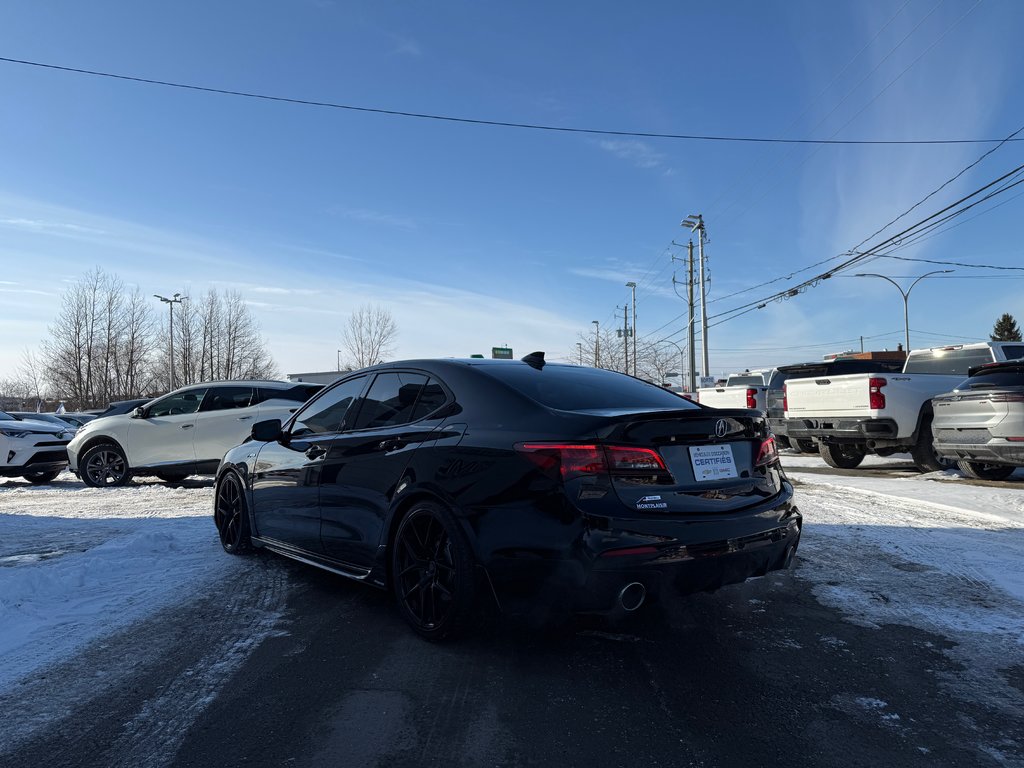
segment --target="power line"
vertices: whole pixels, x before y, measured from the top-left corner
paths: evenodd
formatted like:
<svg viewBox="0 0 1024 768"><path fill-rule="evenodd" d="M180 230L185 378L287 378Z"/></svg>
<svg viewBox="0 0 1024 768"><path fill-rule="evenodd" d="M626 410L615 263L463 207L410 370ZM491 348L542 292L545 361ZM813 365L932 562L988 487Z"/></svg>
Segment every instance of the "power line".
<svg viewBox="0 0 1024 768"><path fill-rule="evenodd" d="M844 139L804 139L773 137L712 135L708 134L683 134L574 127L462 117L370 107L236 90L142 77L5 57L0 57L0 62L156 86L275 102L401 117L484 126L567 133L697 141L743 143L825 145L910 145L998 144L1002 139L936 139L902 140L870 139L866 140Z"/></svg>

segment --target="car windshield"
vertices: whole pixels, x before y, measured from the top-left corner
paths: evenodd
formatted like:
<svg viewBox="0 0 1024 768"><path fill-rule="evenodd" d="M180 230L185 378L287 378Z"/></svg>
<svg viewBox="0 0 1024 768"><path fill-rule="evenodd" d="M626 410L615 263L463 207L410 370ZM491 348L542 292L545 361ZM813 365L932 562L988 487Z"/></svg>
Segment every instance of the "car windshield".
<svg viewBox="0 0 1024 768"><path fill-rule="evenodd" d="M481 365L477 369L484 374L501 381L542 405L556 410L591 410L637 408L662 409L689 409L699 407L689 401L660 387L620 373L601 369L554 365L547 365L539 370L527 365L508 364L504 365Z"/></svg>
<svg viewBox="0 0 1024 768"><path fill-rule="evenodd" d="M16 421L17 419L9 414L5 412L0 411L0 421Z"/></svg>

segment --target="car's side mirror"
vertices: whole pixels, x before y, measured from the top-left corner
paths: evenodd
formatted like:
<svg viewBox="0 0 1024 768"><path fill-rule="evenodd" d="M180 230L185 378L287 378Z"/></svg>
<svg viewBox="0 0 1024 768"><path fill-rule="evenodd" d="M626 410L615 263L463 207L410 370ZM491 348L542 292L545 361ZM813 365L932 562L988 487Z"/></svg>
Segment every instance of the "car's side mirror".
<svg viewBox="0 0 1024 768"><path fill-rule="evenodd" d="M278 419L273 419L257 422L252 426L251 435L252 439L259 442L265 442L280 441L284 436L282 429L282 422Z"/></svg>
<svg viewBox="0 0 1024 768"><path fill-rule="evenodd" d="M138 406L132 411L131 418L145 418L145 408L142 406Z"/></svg>

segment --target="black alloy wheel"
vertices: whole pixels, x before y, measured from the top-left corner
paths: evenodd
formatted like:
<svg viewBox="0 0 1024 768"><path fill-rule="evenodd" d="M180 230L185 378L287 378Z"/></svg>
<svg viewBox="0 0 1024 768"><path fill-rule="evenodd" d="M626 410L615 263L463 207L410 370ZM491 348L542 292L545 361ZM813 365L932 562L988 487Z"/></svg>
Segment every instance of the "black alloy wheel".
<svg viewBox="0 0 1024 768"><path fill-rule="evenodd" d="M932 421L930 417L922 421L917 441L909 450L914 463L919 470L923 473L941 471L953 467L956 462L952 459L948 459L937 454L934 449L932 427Z"/></svg>
<svg viewBox="0 0 1024 768"><path fill-rule="evenodd" d="M84 483L91 487L113 487L125 485L131 478L131 472L124 454L120 447L111 443L102 443L91 448L85 452L81 458L80 467L80 476Z"/></svg>
<svg viewBox="0 0 1024 768"><path fill-rule="evenodd" d="M40 485L50 483L60 474L60 470L54 471L47 471L27 473L23 475L23 478L34 485Z"/></svg>
<svg viewBox="0 0 1024 768"><path fill-rule="evenodd" d="M819 452L819 447L812 439L797 439L790 442L797 452L804 453L815 453Z"/></svg>
<svg viewBox="0 0 1024 768"><path fill-rule="evenodd" d="M1012 465L994 464L979 462L962 460L957 462L958 467L965 476L975 479L982 480L1002 480L1007 478L1015 471L1017 467Z"/></svg>
<svg viewBox="0 0 1024 768"><path fill-rule="evenodd" d="M232 472L227 472L216 486L214 520L223 549L230 554L238 555L249 551L251 547L248 514L241 480Z"/></svg>
<svg viewBox="0 0 1024 768"><path fill-rule="evenodd" d="M821 457L829 466L836 468L853 469L860 465L865 456L864 448L855 444L837 444L821 443L819 449Z"/></svg>
<svg viewBox="0 0 1024 768"><path fill-rule="evenodd" d="M463 629L474 603L473 560L469 547L450 512L435 504L423 502L416 505L401 521L392 546L392 586L401 613L414 630L427 640L436 642L456 635Z"/></svg>

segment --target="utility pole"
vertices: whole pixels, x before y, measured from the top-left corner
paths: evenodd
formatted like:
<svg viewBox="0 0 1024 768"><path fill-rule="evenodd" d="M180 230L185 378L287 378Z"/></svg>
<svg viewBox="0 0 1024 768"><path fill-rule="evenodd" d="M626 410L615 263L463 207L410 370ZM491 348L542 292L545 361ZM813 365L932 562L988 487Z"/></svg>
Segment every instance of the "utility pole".
<svg viewBox="0 0 1024 768"><path fill-rule="evenodd" d="M600 367L600 344L599 325L599 321L595 320L591 322L595 325L594 363L595 368Z"/></svg>
<svg viewBox="0 0 1024 768"><path fill-rule="evenodd" d="M622 309L624 325L620 333L623 339L624 349L624 372L628 375L630 370L629 359L629 310L628 306L623 306L616 309Z"/></svg>
<svg viewBox="0 0 1024 768"><path fill-rule="evenodd" d="M692 239L688 243L688 336L689 388L690 393L696 393L696 369L694 317L694 251Z"/></svg>
<svg viewBox="0 0 1024 768"><path fill-rule="evenodd" d="M683 220L682 225L688 227L693 231L698 232L699 270L702 338L702 365L703 375L707 376L709 367L708 350L708 333L706 303L706 289L705 258L703 250L703 245L706 238L706 231L701 213L690 216Z"/></svg>
<svg viewBox="0 0 1024 768"><path fill-rule="evenodd" d="M631 288L632 294L632 324L633 354L633 376L637 376L637 355L636 322L636 290L637 284L633 281L625 283L626 287Z"/></svg>
<svg viewBox="0 0 1024 768"><path fill-rule="evenodd" d="M175 387L174 353L173 346L173 308L174 304L180 304L189 299L187 296L183 296L179 293L174 293L172 298L168 298L163 296L154 294L154 297L159 299L162 303L167 303L170 311L169 328L170 363L169 374L169 391L173 391Z"/></svg>

